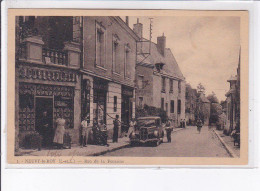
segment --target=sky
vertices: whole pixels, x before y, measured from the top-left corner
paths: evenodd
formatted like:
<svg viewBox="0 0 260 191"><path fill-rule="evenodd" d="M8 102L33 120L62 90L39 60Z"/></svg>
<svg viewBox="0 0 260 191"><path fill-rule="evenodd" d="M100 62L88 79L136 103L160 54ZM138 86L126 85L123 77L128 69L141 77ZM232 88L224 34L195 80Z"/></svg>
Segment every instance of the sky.
<svg viewBox="0 0 260 191"><path fill-rule="evenodd" d="M238 64L240 44L240 17L223 16L215 17L217 16L204 17L180 16L182 17L153 17L152 30L152 41L156 43L157 37L163 34L166 36L166 47L170 48L187 82L195 89L200 82L206 88L206 95L210 94L214 92L220 101L226 99L225 94L229 89L229 84L227 81L231 75L236 75L236 71ZM139 17L139 22L143 24L143 36L149 39L149 30L150 24L149 17ZM137 22L137 17L129 17L129 25L132 29L133 24Z"/></svg>

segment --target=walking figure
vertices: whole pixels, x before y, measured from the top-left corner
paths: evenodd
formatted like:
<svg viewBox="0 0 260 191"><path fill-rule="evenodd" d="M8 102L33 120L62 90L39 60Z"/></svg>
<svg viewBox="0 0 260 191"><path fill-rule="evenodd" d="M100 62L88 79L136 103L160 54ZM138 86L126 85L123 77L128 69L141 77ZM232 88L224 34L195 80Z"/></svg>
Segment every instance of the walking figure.
<svg viewBox="0 0 260 191"><path fill-rule="evenodd" d="M90 124L88 121L89 115L87 115L81 123L81 129L82 127L81 132L81 146L83 147L87 147L88 137L90 129L91 131Z"/></svg>
<svg viewBox="0 0 260 191"><path fill-rule="evenodd" d="M116 115L116 119L114 119L113 124L114 124L113 133L113 143L116 142L118 142L118 137L119 123L119 115Z"/></svg>
<svg viewBox="0 0 260 191"><path fill-rule="evenodd" d="M171 126L171 124L170 120L167 120L165 129L166 131L167 137L167 141L170 142L171 142L171 133L173 129Z"/></svg>
<svg viewBox="0 0 260 191"><path fill-rule="evenodd" d="M203 126L201 119L198 119L197 124L197 130L199 133L200 134L202 126Z"/></svg>

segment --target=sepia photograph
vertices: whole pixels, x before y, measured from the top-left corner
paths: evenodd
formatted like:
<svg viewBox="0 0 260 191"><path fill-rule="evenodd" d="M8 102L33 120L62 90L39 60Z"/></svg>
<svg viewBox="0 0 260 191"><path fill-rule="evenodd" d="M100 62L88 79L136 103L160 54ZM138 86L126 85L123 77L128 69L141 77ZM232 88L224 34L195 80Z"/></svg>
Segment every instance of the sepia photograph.
<svg viewBox="0 0 260 191"><path fill-rule="evenodd" d="M27 164L76 164L99 165L151 165L202 164L225 164L230 165L247 164L248 122L248 11L179 11L105 10L81 10L81 12L63 11L29 10L9 10L9 54L10 58L8 72L13 72L8 82L10 100L8 122L8 155L10 163Z"/></svg>

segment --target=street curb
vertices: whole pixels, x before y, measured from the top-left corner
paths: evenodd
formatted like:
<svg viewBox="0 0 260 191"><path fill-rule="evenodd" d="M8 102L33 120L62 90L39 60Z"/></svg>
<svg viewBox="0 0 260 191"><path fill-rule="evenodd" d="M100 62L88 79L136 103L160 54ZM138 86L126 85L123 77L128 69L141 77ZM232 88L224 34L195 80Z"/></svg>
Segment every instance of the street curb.
<svg viewBox="0 0 260 191"><path fill-rule="evenodd" d="M226 150L231 157L235 158L239 158L233 151L224 141L217 132L213 129L213 131L216 135Z"/></svg>
<svg viewBox="0 0 260 191"><path fill-rule="evenodd" d="M110 149L103 151L88 155L89 156L98 156L103 155L107 153L115 151L120 149L125 148L131 144L129 143L122 145L121 146Z"/></svg>
<svg viewBox="0 0 260 191"><path fill-rule="evenodd" d="M125 148L131 145L129 144L131 143L126 143L128 144L121 145L121 146L110 149L103 151L102 151L88 155L89 156L98 156L103 155L107 153L115 151L120 149ZM177 130L173 131L173 133L184 129L186 128L181 128L179 129L175 129Z"/></svg>

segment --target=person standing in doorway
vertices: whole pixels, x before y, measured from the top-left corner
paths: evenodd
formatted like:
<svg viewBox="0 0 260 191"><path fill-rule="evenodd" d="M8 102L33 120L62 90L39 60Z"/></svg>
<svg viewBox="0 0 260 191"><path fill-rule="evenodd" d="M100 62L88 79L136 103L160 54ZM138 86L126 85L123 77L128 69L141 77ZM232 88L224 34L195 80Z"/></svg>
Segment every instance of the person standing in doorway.
<svg viewBox="0 0 260 191"><path fill-rule="evenodd" d="M116 142L118 142L118 138L119 124L119 115L116 115L116 117L113 122L114 126L113 133L113 143Z"/></svg>
<svg viewBox="0 0 260 191"><path fill-rule="evenodd" d="M88 121L89 115L87 115L81 123L81 146L83 147L87 147L87 144L89 132L91 130L90 125L90 123Z"/></svg>
<svg viewBox="0 0 260 191"><path fill-rule="evenodd" d="M46 110L44 111L43 112L40 124L41 128L39 129L39 133L42 137L42 145L46 147L50 147L51 143L51 140L53 136L51 124L50 117L49 119L48 114Z"/></svg>
<svg viewBox="0 0 260 191"><path fill-rule="evenodd" d="M59 118L57 118L56 123L56 128L54 137L53 142L58 148L58 149L62 149L63 147L63 140L65 132L65 129L66 121L63 117L63 113L61 113Z"/></svg>

